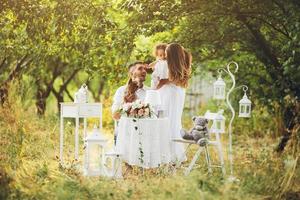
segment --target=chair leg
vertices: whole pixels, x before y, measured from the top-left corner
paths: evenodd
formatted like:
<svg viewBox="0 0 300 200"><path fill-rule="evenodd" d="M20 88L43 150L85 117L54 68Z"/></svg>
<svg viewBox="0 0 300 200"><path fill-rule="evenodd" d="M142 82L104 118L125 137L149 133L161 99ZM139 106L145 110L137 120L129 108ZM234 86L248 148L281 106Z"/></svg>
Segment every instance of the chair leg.
<svg viewBox="0 0 300 200"><path fill-rule="evenodd" d="M222 171L223 177L226 173L224 162L224 159L222 150L222 146L220 136L217 132L216 135L217 146L218 154L220 161Z"/></svg>
<svg viewBox="0 0 300 200"><path fill-rule="evenodd" d="M217 147L218 152L221 166L223 176L224 175L226 174L224 162L223 154L222 149L220 144L218 144Z"/></svg>
<svg viewBox="0 0 300 200"><path fill-rule="evenodd" d="M206 162L207 160L208 172L211 173L212 173L212 171L210 157L207 145L206 144L205 148Z"/></svg>
<svg viewBox="0 0 300 200"><path fill-rule="evenodd" d="M191 145L192 144L188 144L188 145L185 150L184 155L183 153L182 158L184 158L184 157L187 153ZM180 166L181 162L179 161L177 162L176 163L176 168L178 168ZM181 158L181 160L182 160L182 159Z"/></svg>
<svg viewBox="0 0 300 200"><path fill-rule="evenodd" d="M185 170L184 174L187 175L188 175L194 166L200 155L204 148L200 147L199 148L193 158L190 164L186 170Z"/></svg>
<svg viewBox="0 0 300 200"><path fill-rule="evenodd" d="M172 173L175 173L177 168L181 165L181 162L179 161L178 160L175 164L175 166L171 166L171 169ZM192 144L188 144L183 155L181 156L184 157L185 156L189 149L191 145Z"/></svg>

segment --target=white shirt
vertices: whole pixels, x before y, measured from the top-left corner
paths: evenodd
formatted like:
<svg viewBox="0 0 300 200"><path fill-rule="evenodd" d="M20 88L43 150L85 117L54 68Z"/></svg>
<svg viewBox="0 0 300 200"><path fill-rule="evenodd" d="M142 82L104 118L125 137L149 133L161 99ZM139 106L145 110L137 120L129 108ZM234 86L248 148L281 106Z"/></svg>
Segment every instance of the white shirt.
<svg viewBox="0 0 300 200"><path fill-rule="evenodd" d="M112 113L116 112L123 104L124 102L124 97L127 85L123 85L125 86L122 86L117 89L113 99L113 103L111 109L112 109ZM140 88L135 92L137 96L137 98L143 101L145 100L146 92L146 91L148 88L147 86L143 86L143 88Z"/></svg>
<svg viewBox="0 0 300 200"><path fill-rule="evenodd" d="M156 89L158 84L161 79L168 79L168 73L169 73L168 69L168 65L166 60L158 60L154 67L154 70L151 77L152 78L151 83L151 87L152 89Z"/></svg>

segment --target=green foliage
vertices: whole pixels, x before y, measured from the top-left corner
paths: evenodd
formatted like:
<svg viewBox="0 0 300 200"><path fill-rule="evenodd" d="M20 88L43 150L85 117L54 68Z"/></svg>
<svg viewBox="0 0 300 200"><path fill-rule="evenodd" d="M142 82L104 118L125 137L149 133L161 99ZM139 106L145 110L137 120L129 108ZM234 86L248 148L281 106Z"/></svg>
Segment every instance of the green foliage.
<svg viewBox="0 0 300 200"><path fill-rule="evenodd" d="M285 107L283 103L286 96L299 99L300 94L299 87L300 63L298 59L299 49L299 29L300 9L299 4L294 1L288 1L284 3L277 1L248 1L244 0L234 1L209 1L205 0L195 1L175 1L171 0L161 1L124 1L124 9L132 14L131 19L135 24L139 24L140 32L147 35L151 35L161 31L170 31L177 42L181 43L186 47L192 50L194 63L200 63L208 69L212 70L225 65L228 61L233 60L238 62L240 66L239 72L237 78L241 84L245 83L249 84L251 91L251 96L271 109L274 101Z"/></svg>

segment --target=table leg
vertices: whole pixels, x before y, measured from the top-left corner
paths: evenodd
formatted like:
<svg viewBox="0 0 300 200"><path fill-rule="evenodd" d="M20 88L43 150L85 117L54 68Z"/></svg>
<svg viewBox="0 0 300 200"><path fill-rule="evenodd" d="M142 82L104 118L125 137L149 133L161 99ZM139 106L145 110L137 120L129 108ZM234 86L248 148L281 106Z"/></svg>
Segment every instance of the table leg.
<svg viewBox="0 0 300 200"><path fill-rule="evenodd" d="M75 124L76 122L75 133L75 160L78 160L78 153L79 139L79 119L77 116L75 120L76 120Z"/></svg>
<svg viewBox="0 0 300 200"><path fill-rule="evenodd" d="M60 161L62 165L63 163L63 139L64 137L63 138L64 132L63 134L64 130L64 126L63 117L61 113L60 122Z"/></svg>

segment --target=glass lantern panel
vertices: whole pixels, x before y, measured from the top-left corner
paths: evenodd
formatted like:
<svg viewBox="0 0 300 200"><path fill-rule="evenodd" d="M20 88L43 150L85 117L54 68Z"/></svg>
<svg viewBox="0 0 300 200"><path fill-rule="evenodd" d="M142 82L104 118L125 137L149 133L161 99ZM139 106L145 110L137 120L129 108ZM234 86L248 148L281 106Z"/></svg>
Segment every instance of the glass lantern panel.
<svg viewBox="0 0 300 200"><path fill-rule="evenodd" d="M216 129L221 130L221 121L217 121L216 124Z"/></svg>
<svg viewBox="0 0 300 200"><path fill-rule="evenodd" d="M248 104L246 107L246 113L250 113L250 106Z"/></svg>
<svg viewBox="0 0 300 200"><path fill-rule="evenodd" d="M241 105L241 109L240 113L245 113L245 106L243 105Z"/></svg>
<svg viewBox="0 0 300 200"><path fill-rule="evenodd" d="M219 87L216 87L216 95L219 95L220 91L219 92Z"/></svg>
<svg viewBox="0 0 300 200"><path fill-rule="evenodd" d="M107 156L105 165L108 169L112 169L113 165L113 158L112 157L108 157Z"/></svg>
<svg viewBox="0 0 300 200"><path fill-rule="evenodd" d="M90 143L89 146L88 155L89 153L88 159L89 157L89 170L91 170L95 171L100 169L101 165L100 165L102 161L101 162L102 149L101 145L94 143Z"/></svg>

